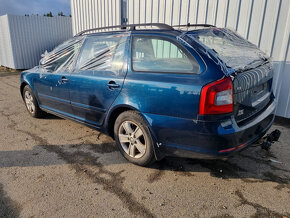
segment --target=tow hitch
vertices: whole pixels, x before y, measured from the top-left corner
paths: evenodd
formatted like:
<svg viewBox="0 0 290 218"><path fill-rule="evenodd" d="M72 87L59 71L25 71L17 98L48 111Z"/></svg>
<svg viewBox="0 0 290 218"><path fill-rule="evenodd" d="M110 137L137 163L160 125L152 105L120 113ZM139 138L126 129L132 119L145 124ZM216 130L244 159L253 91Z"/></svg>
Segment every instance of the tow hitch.
<svg viewBox="0 0 290 218"><path fill-rule="evenodd" d="M263 141L261 145L262 149L269 150L272 144L277 141L279 140L281 133L281 131L277 129L275 130L263 138L264 141Z"/></svg>

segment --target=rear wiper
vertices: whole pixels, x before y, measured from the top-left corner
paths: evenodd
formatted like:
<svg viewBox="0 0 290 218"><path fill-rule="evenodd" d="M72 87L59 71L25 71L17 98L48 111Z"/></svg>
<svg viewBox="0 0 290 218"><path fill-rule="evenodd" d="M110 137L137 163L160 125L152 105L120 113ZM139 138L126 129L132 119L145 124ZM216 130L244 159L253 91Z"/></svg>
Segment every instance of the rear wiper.
<svg viewBox="0 0 290 218"><path fill-rule="evenodd" d="M262 59L256 59L258 60L254 60L247 65L250 66L257 62L259 62L263 61L264 62L266 60Z"/></svg>
<svg viewBox="0 0 290 218"><path fill-rule="evenodd" d="M214 49L210 49L213 51L217 54L219 53Z"/></svg>
<svg viewBox="0 0 290 218"><path fill-rule="evenodd" d="M254 68L262 65L270 59L264 57L264 58L259 59L255 60L254 60L248 64L242 69L240 69L236 72L239 72L247 70L252 69ZM259 62L259 64L258 64L254 66L253 66L255 62Z"/></svg>

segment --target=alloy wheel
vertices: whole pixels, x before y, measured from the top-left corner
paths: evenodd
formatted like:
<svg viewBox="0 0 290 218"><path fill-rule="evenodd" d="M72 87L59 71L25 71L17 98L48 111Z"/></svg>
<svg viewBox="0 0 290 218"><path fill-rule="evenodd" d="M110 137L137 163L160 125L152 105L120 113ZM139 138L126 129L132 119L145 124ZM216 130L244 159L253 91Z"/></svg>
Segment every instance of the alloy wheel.
<svg viewBox="0 0 290 218"><path fill-rule="evenodd" d="M142 157L145 154L147 145L146 143L146 139L142 130L137 124L131 121L125 121L120 125L118 134L120 143L123 149L129 156L137 159Z"/></svg>
<svg viewBox="0 0 290 218"><path fill-rule="evenodd" d="M25 99L26 106L28 110L30 113L34 113L35 111L35 106L33 100L33 98L30 92L29 91L25 91L24 97Z"/></svg>

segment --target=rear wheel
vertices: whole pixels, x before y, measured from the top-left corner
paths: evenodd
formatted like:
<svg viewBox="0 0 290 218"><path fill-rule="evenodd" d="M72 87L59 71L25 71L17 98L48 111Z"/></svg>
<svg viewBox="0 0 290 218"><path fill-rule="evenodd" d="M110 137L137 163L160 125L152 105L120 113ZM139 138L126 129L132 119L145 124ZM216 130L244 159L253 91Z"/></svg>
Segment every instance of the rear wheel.
<svg viewBox="0 0 290 218"><path fill-rule="evenodd" d="M40 109L34 94L30 87L27 85L26 85L23 90L23 98L27 109L29 113L32 117L38 118L43 117L45 113Z"/></svg>
<svg viewBox="0 0 290 218"><path fill-rule="evenodd" d="M119 115L115 123L114 130L114 134L116 142L122 155L128 160L133 163L138 165L145 166L151 164L155 160L154 156L153 145L153 141L148 127L142 116L138 112L134 111L126 111Z"/></svg>

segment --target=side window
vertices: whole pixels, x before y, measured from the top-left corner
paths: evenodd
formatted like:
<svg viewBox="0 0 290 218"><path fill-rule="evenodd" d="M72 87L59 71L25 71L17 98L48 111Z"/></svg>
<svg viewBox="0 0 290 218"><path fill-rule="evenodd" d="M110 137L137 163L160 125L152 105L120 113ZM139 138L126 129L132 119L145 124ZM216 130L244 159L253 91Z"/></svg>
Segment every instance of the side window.
<svg viewBox="0 0 290 218"><path fill-rule="evenodd" d="M52 51L48 53L41 59L40 63L40 67L47 72L58 72L62 70L67 69L71 66L71 64L77 56L77 53L81 45L83 37L79 38L74 38L67 41L58 46Z"/></svg>
<svg viewBox="0 0 290 218"><path fill-rule="evenodd" d="M86 39L83 46L78 59L76 67L76 70L80 71L84 70L103 71L111 71L117 74L123 69L124 57L125 46L127 38L127 36L117 35L104 36L98 35L100 36L91 36Z"/></svg>
<svg viewBox="0 0 290 218"><path fill-rule="evenodd" d="M184 48L180 45L169 40L164 38L144 36L133 36L132 62L133 70L136 71L159 72L189 73L197 73L199 70L199 65L192 55Z"/></svg>

